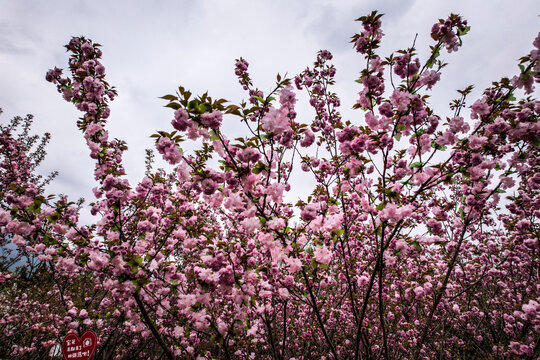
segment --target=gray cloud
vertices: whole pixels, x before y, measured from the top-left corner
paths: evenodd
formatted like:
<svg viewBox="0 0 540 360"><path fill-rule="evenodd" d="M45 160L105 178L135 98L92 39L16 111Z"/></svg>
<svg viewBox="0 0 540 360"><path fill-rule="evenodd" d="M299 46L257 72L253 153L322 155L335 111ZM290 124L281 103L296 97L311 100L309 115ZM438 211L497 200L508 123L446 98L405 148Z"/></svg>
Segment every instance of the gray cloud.
<svg viewBox="0 0 540 360"><path fill-rule="evenodd" d="M52 66L66 67L67 56L62 46L74 35L85 35L102 44L109 82L117 86L120 95L112 104L112 114L109 125L111 136L125 139L131 148L125 156L127 169L133 182L144 174L144 149L153 145L149 135L157 129L169 129L172 113L158 97L174 91L181 84L198 94L208 90L215 96L237 101L245 97L233 73L234 59L243 56L249 61L253 79L262 90L270 89L277 72L293 75L312 63L317 50L325 48L334 52L338 74L336 90L342 96L343 112L347 118L358 121L362 114L348 110L356 100L357 86L353 81L363 66L363 61L352 49L348 39L360 29L354 19L377 8L384 13L383 23L386 36L381 47L381 54L388 55L394 50L409 47L417 32L420 56L425 56L431 25L439 18L457 11L469 19L472 29L458 54L444 55L450 64L443 75L441 84L434 90L432 102L440 108L445 108L455 90L473 82L483 88L500 75L511 75L515 69L515 60L529 50L539 26L537 1L528 0L510 3L502 0L487 2L473 1L374 1L336 0L216 1L62 1L0 0L0 79L3 85L0 91L0 105L5 111L2 119L29 112L36 115L36 132L50 131L53 136L42 172L58 169L61 175L52 190L65 192L74 198L91 195L89 190L94 184L91 174L93 166L82 138L74 126L79 113L61 99L52 85L45 82L44 73ZM298 107L300 118L307 122L312 113L306 105Z"/></svg>

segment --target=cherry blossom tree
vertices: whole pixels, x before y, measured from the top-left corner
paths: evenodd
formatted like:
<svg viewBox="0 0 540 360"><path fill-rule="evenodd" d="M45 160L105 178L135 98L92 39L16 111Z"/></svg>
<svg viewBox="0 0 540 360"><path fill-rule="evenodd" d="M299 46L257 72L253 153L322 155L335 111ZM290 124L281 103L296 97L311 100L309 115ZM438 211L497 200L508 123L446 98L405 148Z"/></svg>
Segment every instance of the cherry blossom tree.
<svg viewBox="0 0 540 360"><path fill-rule="evenodd" d="M249 99L237 105L203 94L197 97L184 88L162 98L173 111L171 129L154 134L157 150L172 167L154 170L149 155L146 175L137 185L128 182L121 157L128 146L120 139L110 139L106 126L117 90L106 82L100 45L82 37L73 38L66 47L70 55L68 76L56 67L45 76L83 114L77 123L95 161L95 201L89 205L96 222L90 226L79 225L81 203L45 194L45 181L34 175L48 137L32 152L36 137L30 136L26 125L18 136L14 124L0 128L1 180L0 222L3 248L27 260L16 267L3 257L0 272L0 354L14 358L45 358L68 332L93 329L100 339L95 358L278 359L370 359L537 358L540 354L540 230L539 119L540 103L532 97L535 82L540 82L540 37L535 38L533 51L520 59L518 75L495 82L477 99L469 100L473 86L460 90L450 105L451 116L438 115L429 102L446 64L441 54L458 51L470 27L460 16L453 14L432 26L429 58L421 62L414 46L382 58L377 52L383 37L380 13L360 17L361 32L352 37L353 48L366 60L359 78L358 117L346 121L339 112L340 98L332 90L336 72L330 51L320 51L313 65L291 79L278 76L273 90L266 93L253 85L245 58L236 60L235 72ZM288 200L297 183L308 177L317 183L310 196L295 203ZM307 92L314 119L300 119L295 111L298 91ZM229 138L224 121L243 126L244 136ZM195 151L185 151L179 146L190 140Z"/></svg>

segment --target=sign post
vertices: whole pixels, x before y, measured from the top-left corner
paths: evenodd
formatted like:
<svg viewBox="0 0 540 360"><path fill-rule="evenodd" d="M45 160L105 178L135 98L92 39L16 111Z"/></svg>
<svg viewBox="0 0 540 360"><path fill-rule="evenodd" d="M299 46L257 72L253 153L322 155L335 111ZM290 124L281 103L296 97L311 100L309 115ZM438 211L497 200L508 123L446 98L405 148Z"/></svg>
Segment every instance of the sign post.
<svg viewBox="0 0 540 360"><path fill-rule="evenodd" d="M97 336L92 330L88 330L83 333L81 337L79 338L76 333L70 333L66 335L63 341L62 346L62 352L64 360L89 360L92 356L96 348L97 344Z"/></svg>

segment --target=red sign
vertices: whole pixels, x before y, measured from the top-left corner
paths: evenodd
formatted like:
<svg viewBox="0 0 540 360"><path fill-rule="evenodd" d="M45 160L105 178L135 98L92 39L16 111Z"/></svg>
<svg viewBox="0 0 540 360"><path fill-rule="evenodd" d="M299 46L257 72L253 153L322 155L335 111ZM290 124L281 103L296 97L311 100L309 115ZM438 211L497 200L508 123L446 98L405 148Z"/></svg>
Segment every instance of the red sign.
<svg viewBox="0 0 540 360"><path fill-rule="evenodd" d="M62 344L62 351L64 360L89 360L92 356L96 348L97 344L97 337L95 333L90 330L86 330L80 338L74 333L70 333L67 335L65 337Z"/></svg>

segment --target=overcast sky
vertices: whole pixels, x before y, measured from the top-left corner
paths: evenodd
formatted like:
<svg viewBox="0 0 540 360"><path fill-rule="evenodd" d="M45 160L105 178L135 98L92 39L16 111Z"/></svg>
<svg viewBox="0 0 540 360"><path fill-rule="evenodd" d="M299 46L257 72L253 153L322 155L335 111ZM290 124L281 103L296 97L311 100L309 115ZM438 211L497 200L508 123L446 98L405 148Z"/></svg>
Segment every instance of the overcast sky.
<svg viewBox="0 0 540 360"><path fill-rule="evenodd" d="M77 131L75 123L80 114L73 106L63 101L53 85L46 82L44 76L47 69L55 66L66 68L67 56L63 47L72 36L84 35L103 45L103 59L109 82L117 87L120 96L112 103L109 127L112 136L126 140L130 149L124 159L131 181L139 180L144 172L144 149L154 145L148 136L157 130L171 131L172 110L163 108L165 102L157 97L172 93L180 84L198 94L208 90L213 97L221 97L238 102L245 97L234 75L234 59L242 56L248 61L254 84L263 90L271 89L276 73L295 75L312 63L319 48L331 50L338 72L336 90L342 99L343 112L348 119L360 122L362 113L349 111L360 88L354 82L365 61L352 50L349 39L361 26L352 20L376 9L386 14L383 18L384 39L380 54L386 56L394 50L410 47L417 32L420 54L425 56L432 24L452 12L463 15L472 27L460 52L443 56L450 63L433 93L433 101L441 115L457 90L471 84L477 85L476 95L492 81L516 73L516 60L531 50L533 40L540 29L540 5L537 0L503 1L435 1L299 0L130 1L60 1L0 0L0 106L5 111L0 120L5 122L15 115L35 114L35 132L49 131L52 135L48 158L40 171L60 170L60 174L50 191L68 194L75 199L81 196L93 201L90 189L95 186L92 175L93 164L81 134ZM308 108L300 108L301 122L308 122L310 114Z"/></svg>

